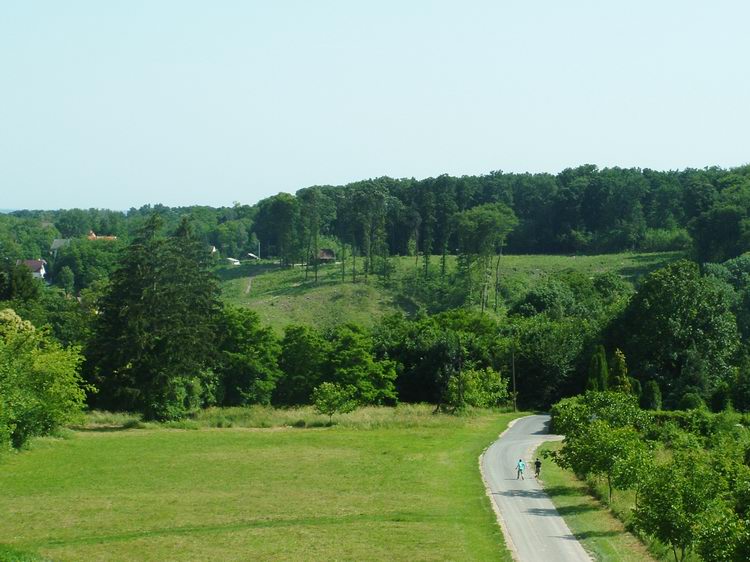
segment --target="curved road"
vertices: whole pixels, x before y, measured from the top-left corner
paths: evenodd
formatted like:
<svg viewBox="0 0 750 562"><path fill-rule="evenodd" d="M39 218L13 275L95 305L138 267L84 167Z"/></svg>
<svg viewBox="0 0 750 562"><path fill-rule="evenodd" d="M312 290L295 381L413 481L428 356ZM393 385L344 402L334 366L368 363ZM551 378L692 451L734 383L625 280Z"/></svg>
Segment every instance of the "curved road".
<svg viewBox="0 0 750 562"><path fill-rule="evenodd" d="M560 437L548 435L549 415L535 415L518 419L501 437L486 450L481 459L482 471L493 500L499 509L501 522L508 546L515 560L522 562L569 562L590 561L591 557L583 549L534 477L532 452L540 443ZM527 463L526 480L517 480L515 466L520 457ZM545 471L542 465L542 477Z"/></svg>

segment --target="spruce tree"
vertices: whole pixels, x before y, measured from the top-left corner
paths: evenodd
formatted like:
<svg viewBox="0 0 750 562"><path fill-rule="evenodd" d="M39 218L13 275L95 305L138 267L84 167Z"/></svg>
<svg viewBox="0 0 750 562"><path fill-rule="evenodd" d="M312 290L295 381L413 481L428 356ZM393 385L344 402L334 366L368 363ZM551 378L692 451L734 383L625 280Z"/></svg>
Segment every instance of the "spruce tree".
<svg viewBox="0 0 750 562"><path fill-rule="evenodd" d="M141 411L147 419L173 419L181 417L200 404L203 392L201 375L211 363L214 346L214 324L219 308L217 281L209 269L209 252L191 236L188 222L184 219L173 236L166 238L160 237L161 219L154 214L139 231L133 242L126 248L119 267L113 274L108 292L102 300L92 341L87 351L87 370L90 380L100 389L94 400L98 407Z"/></svg>
<svg viewBox="0 0 750 562"><path fill-rule="evenodd" d="M597 345L590 361L589 366L587 390L606 391L609 387L609 376L605 348L601 345Z"/></svg>
<svg viewBox="0 0 750 562"><path fill-rule="evenodd" d="M662 396L660 388L657 382L653 380L649 380L644 385L640 403L641 408L652 410L660 410L662 406Z"/></svg>
<svg viewBox="0 0 750 562"><path fill-rule="evenodd" d="M611 378L613 382L614 389L618 391L630 394L632 390L630 379L627 372L627 367L624 353L620 349L616 349L613 357Z"/></svg>

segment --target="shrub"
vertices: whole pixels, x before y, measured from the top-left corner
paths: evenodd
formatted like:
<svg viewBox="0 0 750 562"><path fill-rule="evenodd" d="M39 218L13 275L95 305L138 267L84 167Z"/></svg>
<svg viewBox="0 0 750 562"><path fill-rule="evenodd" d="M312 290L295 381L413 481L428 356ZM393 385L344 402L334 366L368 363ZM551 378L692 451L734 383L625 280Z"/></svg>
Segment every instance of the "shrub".
<svg viewBox="0 0 750 562"><path fill-rule="evenodd" d="M336 383L324 382L313 390L313 400L316 410L320 413L329 416L329 422L335 413L347 413L353 411L358 406L355 397L358 390L352 385L343 386Z"/></svg>
<svg viewBox="0 0 750 562"><path fill-rule="evenodd" d="M636 397L630 394L609 391L605 392L589 391L583 395L571 398L563 399L553 406L551 410L552 419L551 430L557 433L568 435L585 431L591 423L597 420L603 421L615 428L628 427L643 429L648 427L651 419L649 413L642 411L638 406Z"/></svg>
<svg viewBox="0 0 750 562"><path fill-rule="evenodd" d="M679 409L684 410L688 410L705 409L706 405L702 397L698 393L692 392L686 392L680 400L679 405Z"/></svg>
<svg viewBox="0 0 750 562"><path fill-rule="evenodd" d="M686 229L674 228L672 229L646 229L644 237L639 246L642 251L651 252L660 252L686 250L690 248L692 243L692 239Z"/></svg>
<svg viewBox="0 0 750 562"><path fill-rule="evenodd" d="M446 404L456 409L461 409L467 406L483 408L497 407L506 402L509 395L507 387L508 379L503 379L500 373L490 368L484 369L469 369L455 375L449 381L446 396Z"/></svg>
<svg viewBox="0 0 750 562"><path fill-rule="evenodd" d="M660 388L657 382L651 379L644 384L640 400L640 405L643 409L652 410L660 410L662 406L662 396Z"/></svg>
<svg viewBox="0 0 750 562"><path fill-rule="evenodd" d="M28 322L23 321L10 309L0 311L0 449L10 447L21 448L30 437L48 434L61 425L81 417L85 398L84 390L78 373L81 357L77 348L64 348L45 333L37 330Z"/></svg>

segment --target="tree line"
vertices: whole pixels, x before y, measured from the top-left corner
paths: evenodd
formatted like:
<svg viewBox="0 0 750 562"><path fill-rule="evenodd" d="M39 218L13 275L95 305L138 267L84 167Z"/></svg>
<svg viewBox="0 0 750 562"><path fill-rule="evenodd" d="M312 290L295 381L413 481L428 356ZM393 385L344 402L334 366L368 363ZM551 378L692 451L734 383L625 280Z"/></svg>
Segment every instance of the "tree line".
<svg viewBox="0 0 750 562"><path fill-rule="evenodd" d="M77 356L88 391L87 401L91 407L142 412L148 419L177 419L206 406L265 404L287 406L311 403L320 385L331 385L355 404L394 404L398 401L434 403L437 409L452 411L468 406L495 406L514 398L524 407L545 407L564 396L591 390L619 389L633 394L641 403L676 408L703 403L719 411L731 403L740 410L750 410L750 378L748 338L750 258L744 256L701 268L685 259L648 274L637 288L611 272L590 276L570 271L547 276L512 302L503 302L503 314L487 314L481 306L461 307L430 315L389 315L370 329L348 323L324 330L311 326L289 326L281 337L262 324L254 311L222 304L210 256L185 219L170 233L157 213L149 218L118 257L117 266L101 292L84 290L79 301L62 290L41 285L24 268L12 268L12 275L0 274L0 290L6 307L38 326L47 326L44 335ZM511 373L517 374L514 387L508 388Z"/></svg>
<svg viewBox="0 0 750 562"><path fill-rule="evenodd" d="M321 247L335 247L341 259L360 260L364 276L387 269L385 258L390 255L419 255L428 263L431 257L458 253L463 229L461 213L486 205L502 205L511 210L516 222L503 245L510 253L604 253L634 250L647 251L690 250L698 262L719 262L736 257L750 247L750 166L662 171L634 168L603 168L587 165L552 174L523 174L494 172L484 175L455 177L446 175L422 180L378 178L337 186L315 186L301 189L294 194L280 193L254 204L215 208L198 206L177 208L148 205L123 212L98 209L76 209L53 211L20 211L0 216L0 253L13 259L46 257L52 238L80 238L90 231L130 239L153 213L159 214L170 229L176 228L182 216L191 216L195 236L204 243L217 247L224 256L241 257L251 252L274 257L286 263L312 262Z"/></svg>
<svg viewBox="0 0 750 562"><path fill-rule="evenodd" d="M695 403L680 411L663 412L640 408L632 393L619 389L615 391L589 391L582 395L562 400L552 408L552 431L565 434L562 447L549 456L561 467L571 469L580 477L604 483L604 502L611 504L613 495L627 490L633 493L633 506L624 516L629 528L644 537L654 539L679 562L695 551L702 560L720 562L744 561L750 557L750 440L748 436L748 415L740 415L729 409L717 414L710 414L705 406Z"/></svg>

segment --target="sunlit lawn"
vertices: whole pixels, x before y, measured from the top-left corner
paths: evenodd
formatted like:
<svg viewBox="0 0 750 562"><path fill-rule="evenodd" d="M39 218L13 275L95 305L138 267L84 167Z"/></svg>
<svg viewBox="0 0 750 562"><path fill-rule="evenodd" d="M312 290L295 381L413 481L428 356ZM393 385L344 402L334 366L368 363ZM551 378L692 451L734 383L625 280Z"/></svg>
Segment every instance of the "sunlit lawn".
<svg viewBox="0 0 750 562"><path fill-rule="evenodd" d="M478 472L477 457L514 415L484 413L474 417L432 416L426 406L423 412L410 411L403 426L396 418L375 428L368 424L309 429L278 428L262 429L239 428L184 430L159 428L78 432L70 439L39 439L32 449L0 460L0 543L60 560L509 560ZM425 423L414 423L420 415Z"/></svg>

